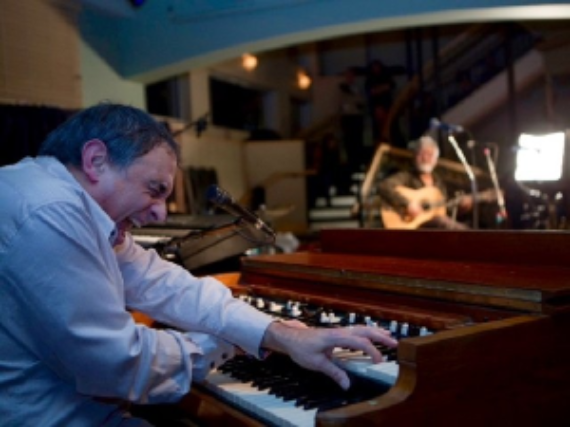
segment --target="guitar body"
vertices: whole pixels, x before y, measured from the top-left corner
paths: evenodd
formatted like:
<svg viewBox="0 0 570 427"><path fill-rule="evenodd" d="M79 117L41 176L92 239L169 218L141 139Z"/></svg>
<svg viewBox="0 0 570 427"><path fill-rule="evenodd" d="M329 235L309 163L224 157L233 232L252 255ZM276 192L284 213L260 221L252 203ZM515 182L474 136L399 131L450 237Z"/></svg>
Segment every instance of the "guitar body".
<svg viewBox="0 0 570 427"><path fill-rule="evenodd" d="M405 215L391 208L381 208L380 213L385 228L390 229L416 229L426 222L432 219L436 216L447 216L446 207L446 202L442 193L437 187L425 187L418 189L413 189L402 186L396 186L396 191L410 202L414 201L419 203L423 210L420 214L413 218Z"/></svg>

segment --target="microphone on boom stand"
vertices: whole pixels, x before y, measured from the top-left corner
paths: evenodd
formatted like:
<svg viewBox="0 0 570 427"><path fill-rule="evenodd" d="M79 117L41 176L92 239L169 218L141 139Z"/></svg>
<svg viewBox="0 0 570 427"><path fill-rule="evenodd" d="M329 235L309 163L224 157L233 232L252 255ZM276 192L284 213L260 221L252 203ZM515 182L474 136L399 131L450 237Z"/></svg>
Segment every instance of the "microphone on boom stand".
<svg viewBox="0 0 570 427"><path fill-rule="evenodd" d="M238 225L244 224L255 233L263 235L263 241L268 244L274 242L276 237L275 232L255 214L239 204L235 200L226 190L216 185L211 185L208 189L206 195L207 199L215 206L224 210L238 219Z"/></svg>
<svg viewBox="0 0 570 427"><path fill-rule="evenodd" d="M477 184L474 173L459 145L455 136L456 134L465 132L465 130L462 126L449 124L440 121L436 118L432 118L430 122L430 127L442 131L446 136L447 141L451 144L456 153L457 156L463 165L471 184L471 189L473 200L473 227L474 229L478 228L478 212L477 189Z"/></svg>

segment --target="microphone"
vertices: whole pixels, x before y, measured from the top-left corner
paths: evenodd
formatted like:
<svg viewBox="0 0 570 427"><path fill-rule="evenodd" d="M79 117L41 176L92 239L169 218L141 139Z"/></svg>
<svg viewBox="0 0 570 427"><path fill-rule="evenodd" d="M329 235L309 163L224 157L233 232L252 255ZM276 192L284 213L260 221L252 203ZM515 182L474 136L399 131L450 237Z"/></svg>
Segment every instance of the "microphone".
<svg viewBox="0 0 570 427"><path fill-rule="evenodd" d="M464 131L463 127L459 125L454 125L439 121L437 118L432 118L430 121L430 128L435 129L441 130L448 133L459 133Z"/></svg>
<svg viewBox="0 0 570 427"><path fill-rule="evenodd" d="M236 202L228 192L220 187L214 184L207 189L206 197L209 202L252 226L256 229L261 231L275 240L275 232L256 215Z"/></svg>

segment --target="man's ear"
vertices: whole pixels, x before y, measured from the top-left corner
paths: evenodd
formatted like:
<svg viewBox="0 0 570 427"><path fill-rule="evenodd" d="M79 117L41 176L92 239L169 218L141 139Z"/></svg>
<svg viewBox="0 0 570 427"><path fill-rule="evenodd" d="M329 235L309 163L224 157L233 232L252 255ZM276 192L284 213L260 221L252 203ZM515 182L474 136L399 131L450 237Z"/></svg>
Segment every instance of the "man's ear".
<svg viewBox="0 0 570 427"><path fill-rule="evenodd" d="M82 152L82 168L86 176L90 182L94 183L99 181L100 177L108 165L107 154L107 147L100 139L93 139L84 144Z"/></svg>

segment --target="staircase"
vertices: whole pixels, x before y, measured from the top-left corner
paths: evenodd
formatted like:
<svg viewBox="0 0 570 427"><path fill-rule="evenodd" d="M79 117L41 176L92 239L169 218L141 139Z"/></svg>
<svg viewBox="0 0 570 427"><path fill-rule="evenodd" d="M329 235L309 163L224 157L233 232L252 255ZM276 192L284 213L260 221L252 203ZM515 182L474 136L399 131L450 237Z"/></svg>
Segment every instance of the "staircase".
<svg viewBox="0 0 570 427"><path fill-rule="evenodd" d="M365 175L364 173L356 173L352 175L352 185L350 189L350 194L335 194L335 190L331 189L330 195L328 199L321 197L317 198L313 208L308 211L308 218L309 228L312 232L327 228L361 228L360 220L356 212L354 212L354 207L357 203L358 199L357 195Z"/></svg>
<svg viewBox="0 0 570 427"><path fill-rule="evenodd" d="M524 27L514 24L498 31L496 26L479 24L473 26L441 49L436 61L427 61L423 67L400 91L393 104L383 130L384 139L397 147L405 147L409 141L415 140L429 128L430 118L440 117L451 123L460 123L464 127L481 119L483 115L491 113L493 108L505 103L507 98L506 72L509 60L515 64L522 61L522 78L516 78L524 84L528 84L529 79L535 79L540 63L533 51L539 39L535 33ZM487 98L490 93L492 99L489 104ZM532 70L525 74L526 69L530 66ZM482 96L485 102L481 105Z"/></svg>
<svg viewBox="0 0 570 427"><path fill-rule="evenodd" d="M434 63L427 63L423 71L423 84L416 76L401 91L392 108L383 133L385 140L402 148L419 135L414 135L409 119L418 100L425 92L435 92L440 88L440 116L445 123L461 123L465 128L474 125L505 104L508 98L507 73L504 43L511 43L511 52L514 69L514 90L519 93L546 75L570 74L570 64L567 60L570 50L570 31L561 24L560 30L545 38L541 28L514 26L509 33L492 33L486 25L475 26L468 32L441 50L438 69L439 87L435 81ZM328 200L322 198L317 200L314 207L308 211L309 228L314 231L326 228L356 228L368 225L367 212L358 214L354 206L359 206L360 199L367 199L373 195L373 185L362 193L365 172L353 178L354 184L349 195L331 195ZM456 77L463 71L469 70L472 81L468 89L457 90L460 84ZM403 134L403 141L390 135L395 123L401 123L408 128ZM329 129L334 119L320 125L319 130ZM431 110L426 119L437 116ZM427 130L424 125L421 130Z"/></svg>

